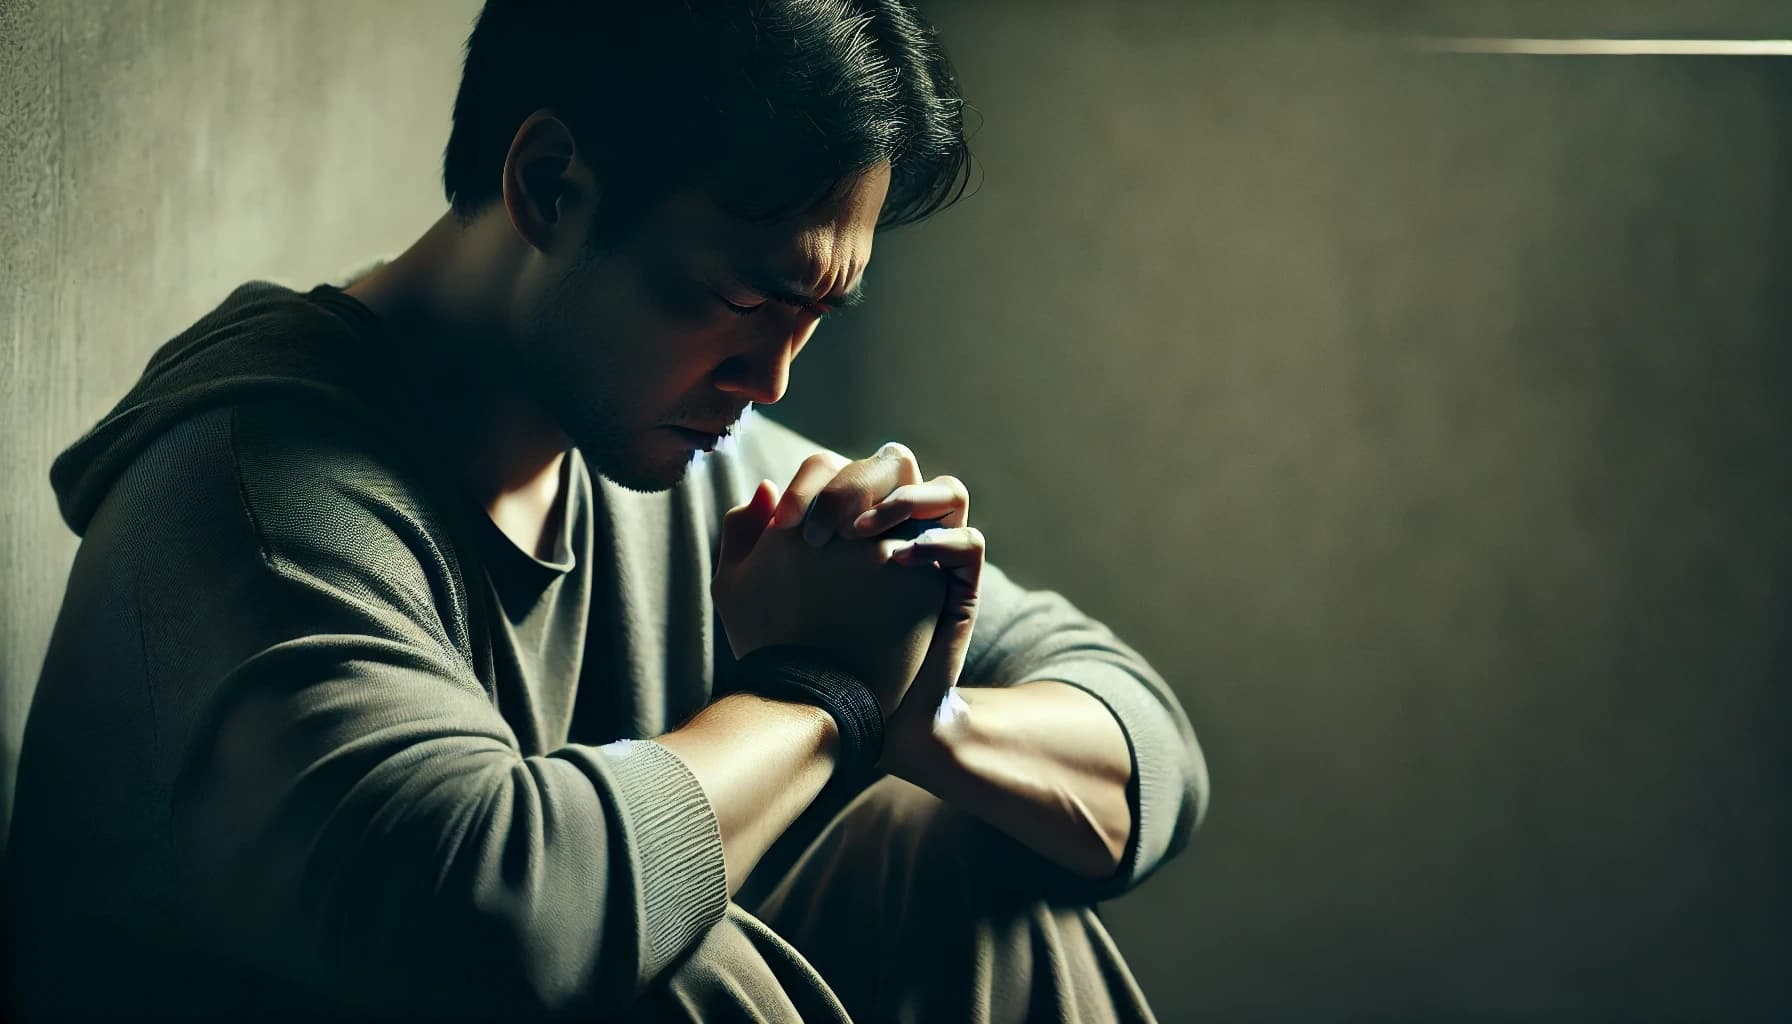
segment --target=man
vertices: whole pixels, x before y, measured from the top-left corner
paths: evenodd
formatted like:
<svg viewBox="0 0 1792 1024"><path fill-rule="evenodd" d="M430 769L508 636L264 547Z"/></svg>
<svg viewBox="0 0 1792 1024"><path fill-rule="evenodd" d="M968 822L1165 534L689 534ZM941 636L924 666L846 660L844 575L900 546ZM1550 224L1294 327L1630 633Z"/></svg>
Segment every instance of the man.
<svg viewBox="0 0 1792 1024"><path fill-rule="evenodd" d="M901 444L853 462L748 411L783 397L791 363L830 308L856 300L876 229L923 217L956 198L966 160L955 81L932 30L901 0L796 0L639 4L491 0L470 37L443 174L451 209L407 251L348 285L300 292L252 281L156 353L136 388L52 467L63 516L83 537L26 731L10 856L26 1008L68 1012L567 1015L694 1020L1148 1020L1150 1012L1091 906L1136 885L1184 844L1205 809L1206 771L1186 718L1161 678L1132 650L1054 592L1022 590L985 559L961 481L923 474Z"/></svg>

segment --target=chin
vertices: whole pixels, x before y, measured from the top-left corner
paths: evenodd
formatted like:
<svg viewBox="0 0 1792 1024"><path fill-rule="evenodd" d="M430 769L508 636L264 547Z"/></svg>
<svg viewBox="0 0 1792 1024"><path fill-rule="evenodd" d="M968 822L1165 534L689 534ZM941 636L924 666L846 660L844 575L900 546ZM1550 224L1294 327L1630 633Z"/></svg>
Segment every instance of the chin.
<svg viewBox="0 0 1792 1024"><path fill-rule="evenodd" d="M627 490L643 493L658 493L672 489L684 480L699 451L691 448L675 454L664 450L649 451L650 445L637 445L623 452L598 453L581 448L581 453L591 471Z"/></svg>

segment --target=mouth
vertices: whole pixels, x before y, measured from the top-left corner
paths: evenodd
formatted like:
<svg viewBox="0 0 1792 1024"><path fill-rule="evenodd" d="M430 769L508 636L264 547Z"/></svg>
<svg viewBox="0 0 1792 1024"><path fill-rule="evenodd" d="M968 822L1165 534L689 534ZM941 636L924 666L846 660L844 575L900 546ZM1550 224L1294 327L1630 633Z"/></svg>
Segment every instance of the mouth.
<svg viewBox="0 0 1792 1024"><path fill-rule="evenodd" d="M712 450L722 437L720 432L709 432L668 425L666 429L683 439L686 444L706 450Z"/></svg>

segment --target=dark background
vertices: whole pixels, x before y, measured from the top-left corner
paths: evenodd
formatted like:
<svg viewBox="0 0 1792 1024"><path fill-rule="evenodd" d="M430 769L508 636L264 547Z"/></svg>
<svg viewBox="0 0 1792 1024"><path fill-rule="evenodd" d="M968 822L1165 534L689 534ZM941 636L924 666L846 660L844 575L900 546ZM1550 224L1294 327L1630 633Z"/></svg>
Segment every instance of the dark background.
<svg viewBox="0 0 1792 1024"><path fill-rule="evenodd" d="M1210 760L1214 805L1191 849L1105 915L1162 1019L1359 1015L1731 1016L1792 1013L1787 629L1792 617L1792 305L1792 58L1427 56L1404 44L1410 35L1792 37L1792 5L1772 3L938 3L932 5L979 116L980 191L936 221L879 236L864 307L823 326L771 415L855 457L892 438L914 447L924 472L964 478L993 560L1026 585L1059 590L1141 650L1178 688ZM436 167L471 3L0 3L0 417L4 430L0 643L10 761L72 546L48 495L48 460L133 380L149 352L248 275L308 285L402 248L441 211Z"/></svg>

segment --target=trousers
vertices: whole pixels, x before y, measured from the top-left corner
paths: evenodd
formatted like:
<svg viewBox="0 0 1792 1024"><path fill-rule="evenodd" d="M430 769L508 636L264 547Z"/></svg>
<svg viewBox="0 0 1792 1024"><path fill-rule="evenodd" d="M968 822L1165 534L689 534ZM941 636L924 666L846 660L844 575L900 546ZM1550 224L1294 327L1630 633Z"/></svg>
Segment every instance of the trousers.
<svg viewBox="0 0 1792 1024"><path fill-rule="evenodd" d="M1098 1022L1154 1022L1148 1004L1094 907L1041 897L1018 862L1035 855L974 817L901 779L886 776L831 804L825 793L767 854L728 906L726 916L659 976L626 1018L629 1022L808 1022L812 1024Z"/></svg>

